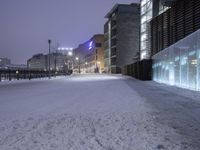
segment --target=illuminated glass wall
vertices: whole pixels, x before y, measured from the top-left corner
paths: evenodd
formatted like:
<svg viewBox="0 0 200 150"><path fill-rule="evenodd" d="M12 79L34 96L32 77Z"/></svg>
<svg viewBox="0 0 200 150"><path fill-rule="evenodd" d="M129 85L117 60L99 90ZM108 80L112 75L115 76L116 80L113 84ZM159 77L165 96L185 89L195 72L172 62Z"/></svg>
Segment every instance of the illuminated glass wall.
<svg viewBox="0 0 200 150"><path fill-rule="evenodd" d="M150 32L151 34L150 29L150 23L149 23L152 18L153 14L152 9L152 0L141 0L141 29L140 46L140 56L141 60L144 59L149 59L150 57L150 41L151 39Z"/></svg>
<svg viewBox="0 0 200 150"><path fill-rule="evenodd" d="M199 30L194 33L166 49L153 56L154 63L153 64L153 80L164 83L181 87L194 90L200 90L200 30Z"/></svg>

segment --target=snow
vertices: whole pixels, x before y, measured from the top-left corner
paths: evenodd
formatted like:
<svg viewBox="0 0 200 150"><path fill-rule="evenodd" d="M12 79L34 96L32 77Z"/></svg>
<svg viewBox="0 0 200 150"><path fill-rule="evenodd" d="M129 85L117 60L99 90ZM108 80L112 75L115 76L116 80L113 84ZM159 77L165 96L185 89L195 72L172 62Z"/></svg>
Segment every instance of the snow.
<svg viewBox="0 0 200 150"><path fill-rule="evenodd" d="M195 141L190 134L191 141L187 141L183 135L175 127L168 124L171 118L174 119L169 115L165 116L166 113L159 101L154 102L151 98L155 94L148 88L159 89L159 92L171 92L167 86L161 85L154 82L143 82L121 75L75 75L71 76L40 80L6 82L0 83L0 150L63 150L155 150L163 149L176 150L195 150L200 148L198 144L194 143ZM170 102L168 107L173 106L174 110L184 106ZM197 121L192 120L195 127L198 126L198 110L195 117L190 113ZM188 97L183 97L180 93L180 103L184 105ZM198 107L198 102L193 98L192 104ZM157 93L156 97L162 99L162 94ZM166 122L162 121L161 117L165 117ZM171 98L176 97L172 94ZM180 88L175 91L181 91ZM186 120L190 120L187 116ZM184 118L180 121L185 121Z"/></svg>

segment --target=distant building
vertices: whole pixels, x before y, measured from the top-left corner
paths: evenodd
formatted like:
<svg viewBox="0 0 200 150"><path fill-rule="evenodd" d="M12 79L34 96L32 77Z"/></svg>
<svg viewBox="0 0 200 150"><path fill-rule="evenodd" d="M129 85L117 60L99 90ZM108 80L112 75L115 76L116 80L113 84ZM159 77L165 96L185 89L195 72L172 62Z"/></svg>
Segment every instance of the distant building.
<svg viewBox="0 0 200 150"><path fill-rule="evenodd" d="M103 48L104 40L104 35L102 34L95 34L91 39L84 43L79 45L79 47L74 50L75 55L78 59L75 63L75 68L78 68L79 64L80 66L81 72L90 73L102 73L104 70L104 46Z"/></svg>
<svg viewBox="0 0 200 150"><path fill-rule="evenodd" d="M40 53L41 54L37 54L35 55L27 61L27 65L29 69L32 69L45 70L47 69L47 60L45 55Z"/></svg>
<svg viewBox="0 0 200 150"><path fill-rule="evenodd" d="M71 56L68 56L66 52L66 54L64 53L59 52L61 51L57 51L52 53L49 55L48 53L47 55L41 54L37 54L35 55L27 61L27 65L29 69L46 70L48 70L49 62L49 56L50 58L50 70L54 70L58 71L71 69L71 65L72 66L69 61Z"/></svg>
<svg viewBox="0 0 200 150"><path fill-rule="evenodd" d="M122 71L123 66L130 64L139 59L139 51L140 21L140 5L138 4L133 3L129 5L125 4L116 4L105 17L109 20L105 23L104 27L105 41L105 68L107 72L116 73L121 73Z"/></svg>
<svg viewBox="0 0 200 150"><path fill-rule="evenodd" d="M6 65L10 65L11 64L11 60L7 58L0 58L0 66Z"/></svg>

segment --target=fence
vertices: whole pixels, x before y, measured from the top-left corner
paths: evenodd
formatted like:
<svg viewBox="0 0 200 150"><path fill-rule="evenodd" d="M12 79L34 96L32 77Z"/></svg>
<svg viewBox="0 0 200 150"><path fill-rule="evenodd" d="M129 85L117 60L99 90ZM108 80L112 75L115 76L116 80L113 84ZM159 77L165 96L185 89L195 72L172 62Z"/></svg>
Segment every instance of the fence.
<svg viewBox="0 0 200 150"><path fill-rule="evenodd" d="M34 70L22 69L16 69L8 70L10 69L3 70L5 69L0 69L0 82L4 80L9 80L9 81L13 80L28 79L30 80L36 78L42 78L47 77L49 76L49 72L47 71ZM70 74L70 73L62 71L54 72L56 71L50 71L50 76L55 76L66 75Z"/></svg>
<svg viewBox="0 0 200 150"><path fill-rule="evenodd" d="M124 67L124 74L127 75L128 75L140 80L151 80L152 78L152 60L143 60L136 62L132 64L128 65Z"/></svg>

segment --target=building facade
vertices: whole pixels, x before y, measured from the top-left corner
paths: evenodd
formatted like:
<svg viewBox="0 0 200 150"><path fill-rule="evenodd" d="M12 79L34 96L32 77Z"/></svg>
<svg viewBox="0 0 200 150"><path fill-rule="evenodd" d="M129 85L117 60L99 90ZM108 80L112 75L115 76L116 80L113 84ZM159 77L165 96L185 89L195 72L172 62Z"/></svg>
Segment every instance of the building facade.
<svg viewBox="0 0 200 150"><path fill-rule="evenodd" d="M154 17L151 21L151 29L152 33L151 42L151 50L153 62L153 80L164 83L181 87L194 90L200 90L200 44L199 46L200 38L200 1L190 0L181 0L167 1L162 1L162 5L166 5L170 8L164 12Z"/></svg>
<svg viewBox="0 0 200 150"><path fill-rule="evenodd" d="M0 58L0 66L9 65L11 64L11 60L7 58Z"/></svg>
<svg viewBox="0 0 200 150"><path fill-rule="evenodd" d="M49 69L49 57L50 59L50 70L59 71L67 71L72 69L71 65L72 61L70 64L71 57L70 59L71 56L69 56L66 54L61 53L58 51L57 51L50 54L45 55L43 54L37 54L35 55L27 61L27 65L29 69L43 70L46 71Z"/></svg>
<svg viewBox="0 0 200 150"><path fill-rule="evenodd" d="M47 59L45 55L41 53L39 54L33 55L32 58L28 59L27 64L28 68L31 69L46 70L47 70Z"/></svg>
<svg viewBox="0 0 200 150"><path fill-rule="evenodd" d="M139 39L140 17L140 8L139 4L134 4L134 3L129 5L123 4L116 4L105 17L109 20L104 24L105 48L105 65L106 71L110 71L112 73L120 73L123 71L123 67L128 64L130 64L137 60L139 57Z"/></svg>
<svg viewBox="0 0 200 150"><path fill-rule="evenodd" d="M141 4L140 2L141 8L141 17L140 40L140 58L141 60L145 59L149 59L151 54L150 51L151 34L150 29L151 29L150 26L150 20L152 19L153 15L153 4L152 0L141 0Z"/></svg>
<svg viewBox="0 0 200 150"><path fill-rule="evenodd" d="M179 0L171 6L171 8L163 13L157 16L151 21L152 29L152 35L153 33L152 40L152 55L153 55L175 43L189 35L199 29L200 29L200 10L199 12L200 5L200 1L191 0L187 0L181 1Z"/></svg>
<svg viewBox="0 0 200 150"><path fill-rule="evenodd" d="M146 59L150 59L152 55L151 48L151 43L152 39L151 39L153 35L152 36L151 27L151 20L155 17L164 12L170 8L168 6L172 5L174 1L175 0L141 0L140 6L141 8L141 17L140 40L140 60Z"/></svg>
<svg viewBox="0 0 200 150"><path fill-rule="evenodd" d="M104 72L106 73L110 73L111 71L111 58L110 60L111 56L111 40L108 39L111 39L111 21L107 21L104 25L104 69L105 67Z"/></svg>
<svg viewBox="0 0 200 150"><path fill-rule="evenodd" d="M75 58L75 68L76 70L80 67L81 72L84 73L100 73L104 72L104 45L103 47L104 41L104 35L102 34L96 34L98 35L94 35L91 39L84 43L79 45L79 47L74 50L75 56L75 57L79 59L76 60Z"/></svg>

